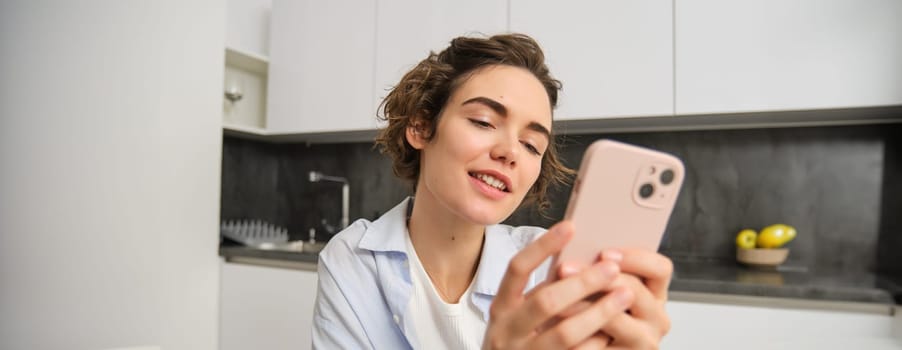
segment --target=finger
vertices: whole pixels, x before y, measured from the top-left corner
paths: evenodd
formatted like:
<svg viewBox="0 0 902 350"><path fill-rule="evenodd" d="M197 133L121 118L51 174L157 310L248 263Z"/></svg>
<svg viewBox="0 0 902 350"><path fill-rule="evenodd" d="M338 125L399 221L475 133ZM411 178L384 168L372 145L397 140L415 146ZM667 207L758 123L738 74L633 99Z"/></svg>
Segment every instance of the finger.
<svg viewBox="0 0 902 350"><path fill-rule="evenodd" d="M664 306L664 302L657 299L637 277L627 274L621 274L613 284L615 287L623 287L631 289L635 296L633 303L629 308L630 314L635 318L646 323L651 327L658 330L660 334L664 334L670 329L670 321L668 317Z"/></svg>
<svg viewBox="0 0 902 350"><path fill-rule="evenodd" d="M673 263L669 258L657 253L639 249L626 249L619 249L622 254L622 260L620 263L621 270L625 273L633 274L644 280L649 290L654 296L660 300L666 300L668 287L673 273Z"/></svg>
<svg viewBox="0 0 902 350"><path fill-rule="evenodd" d="M531 289L524 295L524 298L528 298L535 293L551 284L553 282L546 280L544 280L536 285Z"/></svg>
<svg viewBox="0 0 902 350"><path fill-rule="evenodd" d="M508 309L523 296L523 291L530 279L531 273L547 258L560 251L573 235L573 226L568 222L562 221L550 229L547 233L528 245L512 258L505 274L500 284L498 292L493 303L493 308Z"/></svg>
<svg viewBox="0 0 902 350"><path fill-rule="evenodd" d="M591 307L596 300L602 296L600 295L594 300L589 300L589 298L584 299L572 304L561 312L556 315L558 318L565 319L570 317L581 312L586 309Z"/></svg>
<svg viewBox="0 0 902 350"><path fill-rule="evenodd" d="M597 332L596 334L585 341L574 347L571 349L580 350L587 350L602 349L606 349L611 341L611 337L602 332Z"/></svg>
<svg viewBox="0 0 902 350"><path fill-rule="evenodd" d="M612 337L613 341L611 348L636 349L657 349L661 336L651 331L647 325L628 314L622 313L603 327L603 331Z"/></svg>
<svg viewBox="0 0 902 350"><path fill-rule="evenodd" d="M617 288L594 303L590 308L562 321L554 327L538 335L535 341L539 348L548 349L569 348L582 343L601 329L613 319L625 314L624 312L633 300L633 295L631 290L627 288Z"/></svg>
<svg viewBox="0 0 902 350"><path fill-rule="evenodd" d="M517 309L513 315L509 331L516 335L526 335L531 333L537 328L572 305L599 291L606 290L620 276L619 269L615 264L608 262L603 262L594 265L575 276L551 283L537 292L530 294L521 307Z"/></svg>
<svg viewBox="0 0 902 350"><path fill-rule="evenodd" d="M577 274L586 268L580 264L572 262L561 262L557 270L557 279L563 279Z"/></svg>
<svg viewBox="0 0 902 350"><path fill-rule="evenodd" d="M537 329L538 333L554 327L556 325L561 321L585 310L591 307L593 303L603 296L600 292L590 297L579 301L571 305L547 321Z"/></svg>

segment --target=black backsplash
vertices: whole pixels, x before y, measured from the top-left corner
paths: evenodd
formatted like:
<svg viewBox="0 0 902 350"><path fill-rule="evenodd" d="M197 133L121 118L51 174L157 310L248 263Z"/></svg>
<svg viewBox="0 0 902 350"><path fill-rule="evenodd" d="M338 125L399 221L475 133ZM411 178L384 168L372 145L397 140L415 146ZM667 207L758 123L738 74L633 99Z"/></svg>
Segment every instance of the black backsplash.
<svg viewBox="0 0 902 350"><path fill-rule="evenodd" d="M787 264L812 270L871 271L902 272L902 259L897 252L902 248L902 185L891 182L902 173L900 142L891 137L902 131L902 124L885 125L603 134L559 137L564 163L576 169L587 146L596 139L608 138L661 150L679 156L686 164L687 176L662 245L662 252L676 259L734 262L734 236L742 228L759 229L772 223L786 223L797 227L799 235L789 246L792 252ZM334 226L340 215L340 184L308 182L307 172L313 170L349 178L351 185L350 219L363 218L372 219L389 209L410 193L409 186L392 175L390 161L367 143L329 144L274 144L224 137L221 216L223 220L249 218L262 219L289 228L291 239L307 239L307 228L316 227L323 233L319 220L324 217ZM510 224L548 226L562 218L570 188L559 188L549 193L554 205L545 218L530 208L520 209L505 222Z"/></svg>
<svg viewBox="0 0 902 350"><path fill-rule="evenodd" d="M374 219L409 194L408 186L393 175L390 162L369 144L358 143L305 145L301 144L273 144L228 137L224 137L223 148L221 216L222 220L246 219L260 219L288 229L290 239L307 239L309 228L317 228L317 240L329 239L321 220L333 226L338 225L341 214L341 184L328 182L309 182L308 173L313 170L328 175L346 177L350 184L350 200L349 215L351 223L356 218Z"/></svg>

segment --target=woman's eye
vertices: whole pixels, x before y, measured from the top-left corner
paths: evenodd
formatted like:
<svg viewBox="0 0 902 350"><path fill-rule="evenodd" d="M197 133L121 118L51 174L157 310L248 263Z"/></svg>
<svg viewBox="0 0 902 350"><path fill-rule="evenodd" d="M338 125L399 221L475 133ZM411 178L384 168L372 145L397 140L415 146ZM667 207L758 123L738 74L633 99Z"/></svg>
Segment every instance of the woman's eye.
<svg viewBox="0 0 902 350"><path fill-rule="evenodd" d="M493 127L491 123L484 121L476 119L470 119L470 122L475 125L482 128L491 128Z"/></svg>
<svg viewBox="0 0 902 350"><path fill-rule="evenodd" d="M541 153L536 147L529 143L525 142L523 142L524 147L526 147L528 151L536 155L541 155Z"/></svg>

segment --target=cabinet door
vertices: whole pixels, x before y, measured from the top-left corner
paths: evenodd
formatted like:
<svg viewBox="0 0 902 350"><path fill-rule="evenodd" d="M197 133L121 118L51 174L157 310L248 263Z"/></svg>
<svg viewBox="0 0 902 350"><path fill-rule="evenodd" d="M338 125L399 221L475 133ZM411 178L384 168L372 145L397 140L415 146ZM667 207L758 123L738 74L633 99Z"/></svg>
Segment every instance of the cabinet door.
<svg viewBox="0 0 902 350"><path fill-rule="evenodd" d="M902 104L902 2L895 0L804 0L792 1L770 0L747 1L679 0L675 4L676 72L676 114L689 114L835 108Z"/></svg>
<svg viewBox="0 0 902 350"><path fill-rule="evenodd" d="M661 344L661 349L852 349L898 349L900 338L892 333L894 318L888 315L839 311L819 310L785 309L732 305L669 301L667 305L667 311L672 323L672 328Z"/></svg>
<svg viewBox="0 0 902 350"><path fill-rule="evenodd" d="M316 272L247 265L232 263L221 263L220 318L220 350L259 349L311 349L312 320L317 287L317 277Z"/></svg>
<svg viewBox="0 0 902 350"><path fill-rule="evenodd" d="M449 1L431 0L427 1L402 0L398 1L379 1L377 9L377 29L374 102L377 107L391 89L407 71L429 55L430 50L437 52L448 46L450 40L458 36L483 34L488 36L505 32L507 27L507 0L478 1L480 0Z"/></svg>
<svg viewBox="0 0 902 350"><path fill-rule="evenodd" d="M271 0L228 0L226 7L226 28L225 47L263 57L267 57L269 53L269 37Z"/></svg>
<svg viewBox="0 0 902 350"><path fill-rule="evenodd" d="M272 13L267 111L267 130L272 133L301 133L346 131L375 128L373 101L373 69L375 34L375 0L356 1L274 0L272 7Z"/></svg>
<svg viewBox="0 0 902 350"><path fill-rule="evenodd" d="M534 0L519 0L510 2L510 31L530 34L542 45L552 74L562 81L563 87L555 120L673 115L673 73L672 0L631 1L593 0L558 2Z"/></svg>

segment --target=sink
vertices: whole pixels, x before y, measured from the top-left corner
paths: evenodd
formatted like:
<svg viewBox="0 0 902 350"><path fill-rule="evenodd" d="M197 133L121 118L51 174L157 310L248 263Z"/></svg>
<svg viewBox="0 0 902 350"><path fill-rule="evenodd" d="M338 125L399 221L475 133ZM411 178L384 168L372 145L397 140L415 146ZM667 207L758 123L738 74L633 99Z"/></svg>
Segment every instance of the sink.
<svg viewBox="0 0 902 350"><path fill-rule="evenodd" d="M317 242L311 243L307 241L302 241L294 241L279 243L262 243L256 247L259 249L268 250L275 250L308 253L319 253L325 246L327 242Z"/></svg>
<svg viewBox="0 0 902 350"><path fill-rule="evenodd" d="M301 250L302 252L311 253L318 253L325 247L326 243L327 242L317 242L313 243L305 242Z"/></svg>

